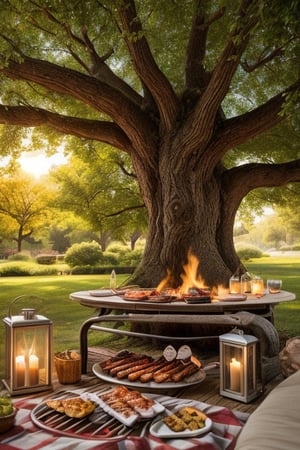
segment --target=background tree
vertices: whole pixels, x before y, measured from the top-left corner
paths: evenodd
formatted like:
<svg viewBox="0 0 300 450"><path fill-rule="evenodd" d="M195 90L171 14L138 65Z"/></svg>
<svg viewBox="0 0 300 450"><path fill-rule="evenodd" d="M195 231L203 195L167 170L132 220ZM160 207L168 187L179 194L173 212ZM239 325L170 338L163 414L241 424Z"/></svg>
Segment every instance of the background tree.
<svg viewBox="0 0 300 450"><path fill-rule="evenodd" d="M18 174L20 175L0 180L0 219L2 223L2 233L6 239L11 239L17 243L17 251L21 252L22 248L22 244L25 239L34 235L40 228L44 226L47 216L47 208L50 198L50 191L46 192L43 185L36 181L32 180L30 176L25 174Z"/></svg>
<svg viewBox="0 0 300 450"><path fill-rule="evenodd" d="M28 2L5 0L0 11L0 49L2 68L0 123L13 125L14 142L25 134L15 126L38 127L37 139L48 130L52 143L54 131L106 143L126 153L130 156L148 216L148 237L143 259L134 280L144 286L153 286L169 271L169 283L175 286L181 283L182 266L191 250L200 260L199 272L207 285L226 284L230 276L240 264L233 242L233 227L236 213L243 198L255 188L281 186L300 181L300 163L294 137L299 131L298 106L299 2L275 0L268 2L261 0L187 0L180 2L171 1L117 0L76 2L72 0L62 3L55 0ZM269 139L278 134L286 145L272 150Z"/></svg>
<svg viewBox="0 0 300 450"><path fill-rule="evenodd" d="M126 231L131 231L133 237L138 230L140 236L146 221L144 205L140 196L135 176L126 167L126 161L108 150L104 151L99 155L94 147L90 152L88 160L83 157L71 156L67 164L53 170L52 175L58 187L58 194L54 203L61 208L72 211L77 215L81 217L90 225L90 229L95 233L94 239L101 245L102 252L106 250L109 243L112 239L122 239Z"/></svg>

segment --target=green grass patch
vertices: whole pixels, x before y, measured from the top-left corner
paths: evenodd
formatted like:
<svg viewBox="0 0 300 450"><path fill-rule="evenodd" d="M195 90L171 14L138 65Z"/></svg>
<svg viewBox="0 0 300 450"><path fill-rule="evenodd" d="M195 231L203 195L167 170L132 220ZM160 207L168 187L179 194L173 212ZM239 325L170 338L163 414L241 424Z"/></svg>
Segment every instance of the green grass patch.
<svg viewBox="0 0 300 450"><path fill-rule="evenodd" d="M275 325L282 335L288 337L286 338L300 335L300 258L282 257L264 257L247 263L246 264L247 268L252 275L260 275L267 283L267 279L281 279L283 283L282 289L296 294L296 300L292 302L282 303L276 306L275 311Z"/></svg>

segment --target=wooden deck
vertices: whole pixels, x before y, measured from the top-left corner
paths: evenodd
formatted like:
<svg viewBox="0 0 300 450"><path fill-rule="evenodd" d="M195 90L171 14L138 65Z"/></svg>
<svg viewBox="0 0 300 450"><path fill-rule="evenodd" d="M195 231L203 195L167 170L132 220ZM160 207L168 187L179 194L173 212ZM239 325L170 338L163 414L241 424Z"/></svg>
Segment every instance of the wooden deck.
<svg viewBox="0 0 300 450"><path fill-rule="evenodd" d="M197 400L214 405L221 405L230 409L250 414L254 411L273 388L282 380L281 375L275 378L265 386L263 387L261 395L251 402L247 404L223 397L219 394L220 378L219 367L208 370L204 381L199 384L184 388L177 391L172 390L163 392L167 395L176 396L180 398L185 398ZM117 351L103 347L90 347L88 353L88 375L92 375L92 368L93 364L98 363L114 355ZM161 349L156 349L148 344L139 347L138 350L156 356L157 354L161 354ZM204 367L213 362L218 362L219 358L217 354L210 354L206 359L200 358ZM130 347L130 350L137 351L137 350ZM146 387L144 392L147 392Z"/></svg>

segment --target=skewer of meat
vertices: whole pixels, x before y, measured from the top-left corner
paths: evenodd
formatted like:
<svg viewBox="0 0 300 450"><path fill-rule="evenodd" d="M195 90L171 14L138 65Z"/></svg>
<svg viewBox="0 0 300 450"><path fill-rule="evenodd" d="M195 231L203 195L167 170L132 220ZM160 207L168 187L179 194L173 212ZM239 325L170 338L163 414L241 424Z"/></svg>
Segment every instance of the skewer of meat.
<svg viewBox="0 0 300 450"><path fill-rule="evenodd" d="M132 354L127 356L113 361L110 359L100 365L103 371L107 372L113 368L130 362L136 361L142 357L145 357L145 355L137 354L132 353Z"/></svg>
<svg viewBox="0 0 300 450"><path fill-rule="evenodd" d="M170 380L171 375L181 370L182 365L180 361L179 360L175 360L174 362L173 360L173 367L171 367L167 370L162 369L155 373L154 372L153 379L156 383L160 383L165 382Z"/></svg>
<svg viewBox="0 0 300 450"><path fill-rule="evenodd" d="M152 363L153 364L145 368L138 370L137 371L130 374L128 376L129 381L134 381L138 380L142 382L145 382L141 379L144 375L148 375L150 374L152 379L152 377L154 372L159 369L168 364L164 357L162 357Z"/></svg>
<svg viewBox="0 0 300 450"><path fill-rule="evenodd" d="M121 365L116 366L109 370L109 374L112 376L116 376L118 373L119 372L127 369L131 367L143 364L148 362L152 362L153 360L154 359L150 356L142 356L139 358Z"/></svg>
<svg viewBox="0 0 300 450"><path fill-rule="evenodd" d="M193 374L199 370L199 367L192 362L182 368L183 369L176 373L171 376L171 380L174 382L178 382L183 380L184 378Z"/></svg>
<svg viewBox="0 0 300 450"><path fill-rule="evenodd" d="M139 364L139 362L134 366L128 368L124 370L119 371L116 375L118 379L123 379L121 378L129 377L130 374L139 370L149 367L152 363L152 361L141 364Z"/></svg>

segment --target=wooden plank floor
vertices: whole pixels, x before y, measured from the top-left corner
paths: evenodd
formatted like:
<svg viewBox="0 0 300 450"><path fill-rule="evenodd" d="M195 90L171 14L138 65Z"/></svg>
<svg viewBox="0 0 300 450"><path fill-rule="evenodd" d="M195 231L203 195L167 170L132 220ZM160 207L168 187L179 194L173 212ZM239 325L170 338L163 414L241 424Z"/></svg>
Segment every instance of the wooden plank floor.
<svg viewBox="0 0 300 450"><path fill-rule="evenodd" d="M230 409L249 414L254 411L273 388L282 380L282 376L276 376L273 380L263 387L261 395L251 402L247 404L223 397L219 394L220 382L220 377L219 368L215 366L215 368L207 370L205 380L199 384L175 391L159 391L167 395L177 396L181 398L185 398L197 400L210 404L217 405L221 405ZM117 351L110 348L100 347L90 347L88 354L88 375L92 374L92 366L114 355ZM149 344L138 347L138 351L156 356L161 356L161 349L155 348ZM213 362L219 362L219 358L217 354L210 354L205 358L201 358L202 364L204 367ZM137 351L135 348L130 347L130 351ZM147 392L146 387L144 392Z"/></svg>

